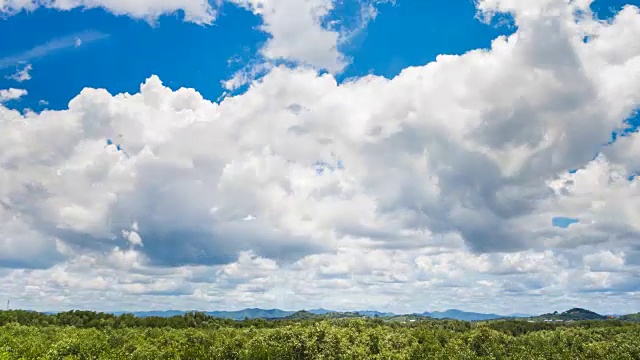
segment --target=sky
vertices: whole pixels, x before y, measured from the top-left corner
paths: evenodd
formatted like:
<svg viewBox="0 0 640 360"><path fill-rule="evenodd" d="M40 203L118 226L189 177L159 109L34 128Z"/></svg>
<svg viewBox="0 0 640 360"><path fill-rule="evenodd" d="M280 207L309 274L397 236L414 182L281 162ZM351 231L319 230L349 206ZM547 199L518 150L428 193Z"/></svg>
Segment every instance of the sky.
<svg viewBox="0 0 640 360"><path fill-rule="evenodd" d="M198 310L232 310L250 307L296 309L375 310L405 313L454 309L498 313L538 313L582 307L603 313L640 312L640 200L637 174L640 170L640 2L629 0L454 0L450 1L384 0L107 0L81 1L0 0L0 299L10 300L13 307L46 311L81 309L108 311L167 309Z"/></svg>

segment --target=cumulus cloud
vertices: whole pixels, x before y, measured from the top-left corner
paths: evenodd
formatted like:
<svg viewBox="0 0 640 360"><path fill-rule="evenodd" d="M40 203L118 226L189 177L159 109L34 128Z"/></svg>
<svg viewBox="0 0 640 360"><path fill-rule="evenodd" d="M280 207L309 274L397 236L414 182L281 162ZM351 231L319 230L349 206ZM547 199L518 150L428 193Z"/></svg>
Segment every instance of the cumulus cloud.
<svg viewBox="0 0 640 360"><path fill-rule="evenodd" d="M629 180L636 164L625 155L636 153L637 134L602 150L611 135L640 105L640 48L609 46L610 40L628 44L640 37L640 10L629 5L608 23L592 18L586 2L543 1L531 2L485 0L477 3L483 17L501 11L512 13L519 28L513 35L496 38L488 50L475 50L459 56L443 55L425 66L406 68L394 79L369 76L339 84L333 76L304 67L275 67L243 93L211 103L193 89L170 90L154 75L145 81L137 94L111 94L101 89L84 89L65 110L23 114L0 107L0 198L3 202L0 248L8 255L0 265L11 268L0 290L19 290L21 300L35 306L34 293L66 297L60 304L86 302L96 291L118 299L123 306L139 295L153 297L159 307L177 300L189 308L203 302L221 307L268 304L292 309L313 304L344 309L361 307L411 311L427 306L443 308L455 298L457 306L480 310L517 298L521 311L544 306L578 306L608 294L607 311L623 309L637 293L638 256L637 179ZM567 229L555 228L550 220L558 214L581 220ZM329 2L305 2L313 16L321 16L331 9ZM258 1L245 4L272 17L271 3ZM34 243L26 252L24 243L13 239L28 239ZM79 293L64 295L64 288L77 288Z"/></svg>
<svg viewBox="0 0 640 360"><path fill-rule="evenodd" d="M347 42L377 16L376 4L389 2L394 0L356 0L360 5L358 20L355 24L344 25L340 20L329 20L328 17L335 6L336 0L226 0L230 3L247 9L262 18L263 23L260 29L269 35L269 39L261 50L261 55L268 61L256 65L259 70L271 61L282 60L303 64L335 73L340 72L349 62L338 48ZM41 7L53 8L61 11L77 8L102 8L116 15L125 15L154 22L161 16L179 11L183 12L185 21L203 25L212 25L217 15L216 8L222 6L223 0L102 0L0 0L0 15L12 15L22 11L33 11ZM72 43L77 48L86 40L77 36ZM0 63L0 69L4 66L8 59L2 59ZM246 70L242 74L250 74L258 70Z"/></svg>
<svg viewBox="0 0 640 360"><path fill-rule="evenodd" d="M260 49L257 57L250 61L242 68L234 73L232 77L222 82L223 87L229 91L234 91L268 73L279 62L283 62L328 71L335 74L343 71L351 61L340 50L341 46L348 43L368 25L378 14L377 5L391 0L356 0L360 5L355 23L346 23L344 18L329 20L330 16L335 13L336 0L293 1L289 0L228 0L231 2L248 10L261 17L263 22L260 29L270 37Z"/></svg>
<svg viewBox="0 0 640 360"><path fill-rule="evenodd" d="M133 245L142 246L142 240L139 234L135 231L122 230L122 236Z"/></svg>
<svg viewBox="0 0 640 360"><path fill-rule="evenodd" d="M340 50L341 46L348 43L356 35L365 29L370 21L374 20L378 14L377 6L383 3L394 2L393 0L355 0L359 5L356 16L357 21L348 22L342 18L332 18L333 13L339 2L335 0L313 0L307 1L285 0L228 0L236 5L246 8L262 18L264 24L259 28L270 36L266 43L259 51L266 61L254 64L236 74L226 84L227 88L236 88L249 82L273 66L274 61L286 61L319 69L327 70L332 73L340 73L351 61Z"/></svg>
<svg viewBox="0 0 640 360"><path fill-rule="evenodd" d="M8 89L0 89L0 103L18 99L28 94L27 90L22 89L10 88Z"/></svg>
<svg viewBox="0 0 640 360"><path fill-rule="evenodd" d="M8 76L5 78L19 82L22 82L27 81L31 79L31 75L30 72L32 69L32 65L30 64L25 64L21 69L17 69L15 73Z"/></svg>
<svg viewBox="0 0 640 360"><path fill-rule="evenodd" d="M279 60L283 59L297 61L333 71L339 71L346 65L346 61L341 53L337 50L339 36L339 32L323 26L323 20L334 7L334 0L316 0L306 1L284 0L233 0L236 4L246 7L256 14L262 17L263 23L262 30L269 33L271 37L261 51L267 59Z"/></svg>

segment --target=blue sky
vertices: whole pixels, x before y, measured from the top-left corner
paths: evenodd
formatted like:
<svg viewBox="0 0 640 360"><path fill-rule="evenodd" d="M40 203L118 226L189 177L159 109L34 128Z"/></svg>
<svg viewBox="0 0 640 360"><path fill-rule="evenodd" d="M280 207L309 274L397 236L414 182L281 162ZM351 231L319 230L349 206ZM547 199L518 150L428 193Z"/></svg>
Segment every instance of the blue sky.
<svg viewBox="0 0 640 360"><path fill-rule="evenodd" d="M15 62L31 49L59 39L74 38L88 32L103 34L104 38L54 50L26 62L32 64L33 79L25 86L29 92L23 103L38 110L38 100L46 100L50 109L62 109L84 87L105 88L113 93L137 92L140 80L156 73L170 88L189 87L195 88L207 98L214 100L225 91L220 82L229 78L244 65L257 58L257 50L269 35L258 30L260 19L248 11L231 4L226 4L214 25L186 24L178 14L162 16L153 26L143 20L122 16L115 16L101 9L78 9L62 12L50 9L19 13L0 22L0 34L5 39L0 50L0 59L7 59L14 63L2 62L0 86L4 88L17 85L5 77L17 71ZM407 1L379 5L379 11L385 15L376 19L346 44L341 45L341 50L353 61L337 78L344 79L371 74L392 77L408 66L422 65L434 60L438 54L460 54L476 48L487 48L496 36L513 32L511 24L487 26L474 18L476 10L472 2L467 0L449 2L421 1ZM348 0L331 17L348 18L359 6L358 1Z"/></svg>
<svg viewBox="0 0 640 360"><path fill-rule="evenodd" d="M139 88L140 80L154 74L161 76L165 83L173 88L184 87L195 87L206 97L214 100L223 92L219 82L230 76L237 69L228 64L229 59L238 56L247 59L254 56L258 43L264 41L266 35L253 29L260 21L250 13L234 6L227 6L215 26L204 26L183 22L179 16L164 16L153 27L145 21L122 16L117 17L101 9L61 11L41 9L31 13L24 12L0 22L0 33L6 41L1 48L1 57L17 57L35 47L56 39L76 36L88 31L106 34L104 38L73 47L56 50L31 61L33 78L28 84L29 104L36 104L40 100L49 101L49 108L58 109L65 108L69 100L85 87L105 88L114 93L125 92L135 93ZM15 71L15 66L9 66L1 70L4 76ZM15 84L3 77L0 86L7 87Z"/></svg>
<svg viewBox="0 0 640 360"><path fill-rule="evenodd" d="M270 35L259 30L260 18L243 8L228 3L221 10L215 25L201 25L185 22L179 13L162 16L152 24L144 20L114 15L102 9L75 9L63 12L50 9L41 9L31 12L23 11L0 22L0 34L4 40L0 52L0 88L16 87L17 83L7 78L27 64L31 64L33 77L26 87L30 95L22 98L19 106L35 110L65 108L68 102L85 87L105 88L112 93L137 92L141 80L155 73L171 88L188 87L195 88L207 99L215 100L225 92L222 82L247 65L259 59L258 50ZM442 1L407 1L381 4L377 9L385 15L376 19L340 48L350 60L348 67L336 76L339 81L371 74L392 78L406 67L423 65L432 61L440 54L462 54L470 50L489 47L495 37L513 33L515 27L509 15L503 15L488 25L475 18L476 8L471 0ZM634 1L616 0L600 1L592 3L592 9L601 19L609 18L623 6ZM355 0L348 0L338 5L331 18L350 20L360 4ZM41 52L33 58L24 60L32 50L60 41L67 44ZM634 131L640 123L638 116L630 119L630 131ZM75 38L90 38L79 46L75 46Z"/></svg>
<svg viewBox="0 0 640 360"><path fill-rule="evenodd" d="M158 9L152 0L95 0L98 8L69 0L70 10L51 5L0 10L0 296L13 293L12 305L55 311L72 307L99 308L98 298L110 300L112 310L154 308L232 309L244 307L360 309L362 307L396 312L460 309L503 313L564 310L575 305L611 313L638 311L639 0L595 0L588 9L564 0L168 0ZM490 23L480 22L478 14L495 14ZM44 309L55 298L57 309Z"/></svg>
<svg viewBox="0 0 640 360"><path fill-rule="evenodd" d="M112 93L137 92L140 80L156 73L170 88L187 87L196 88L206 98L215 100L225 91L221 83L258 56L256 52L269 36L259 30L260 18L243 8L226 3L214 25L201 25L185 22L180 14L164 15L151 25L143 20L114 15L101 9L75 9L63 12L50 9L41 9L31 12L21 12L0 22L0 36L4 39L0 52L0 73L0 88L15 87L16 83L6 78L22 66L20 60L33 49L51 42L97 34L98 39L86 41L80 47L69 45L47 51L36 58L25 61L33 66L33 78L26 87L30 94L21 103L33 109L43 108L40 100L47 100L49 109L62 109L84 87L106 88ZM434 60L439 54L462 54L470 50L489 47L493 39L500 35L508 35L516 29L509 15L503 15L488 26L475 18L476 8L471 0L439 1L411 1L379 4L378 11L385 14L370 23L367 27L347 43L341 45L341 49L352 63L336 77L340 80L372 74L391 78L407 67L423 65ZM608 18L624 5L635 2L626 0L598 0L591 7L602 18ZM357 0L345 0L330 17L348 19L359 6Z"/></svg>

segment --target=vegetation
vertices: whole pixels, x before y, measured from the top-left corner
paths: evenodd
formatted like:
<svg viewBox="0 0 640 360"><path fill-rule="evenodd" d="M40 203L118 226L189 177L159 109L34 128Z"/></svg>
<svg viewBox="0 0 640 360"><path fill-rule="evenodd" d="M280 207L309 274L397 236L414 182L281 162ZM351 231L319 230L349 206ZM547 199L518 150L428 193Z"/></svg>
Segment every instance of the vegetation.
<svg viewBox="0 0 640 360"><path fill-rule="evenodd" d="M49 315L23 311L0 312L0 360L47 359L226 359L515 359L640 359L640 324L615 320L574 321L569 323L555 322L529 322L532 320L500 320L474 323L454 320L436 320L410 315L404 319L394 318L339 318L313 317L292 319L235 321L210 317L202 313L191 313L170 318L151 317L139 318L129 314L117 315L80 311Z"/></svg>

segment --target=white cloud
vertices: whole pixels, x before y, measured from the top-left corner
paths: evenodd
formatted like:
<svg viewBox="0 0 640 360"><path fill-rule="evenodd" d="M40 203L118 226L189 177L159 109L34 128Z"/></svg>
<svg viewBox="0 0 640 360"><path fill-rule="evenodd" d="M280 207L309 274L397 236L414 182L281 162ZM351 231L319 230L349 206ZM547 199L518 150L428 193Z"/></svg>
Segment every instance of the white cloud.
<svg viewBox="0 0 640 360"><path fill-rule="evenodd" d="M595 254L588 254L584 256L584 263L588 266L595 271L615 271L623 269L625 264L624 253L615 254L609 250L603 251Z"/></svg>
<svg viewBox="0 0 640 360"><path fill-rule="evenodd" d="M231 3L246 8L262 19L261 30L269 34L269 39L259 52L265 60L239 72L226 86L236 88L251 80L271 66L271 62L281 60L302 64L319 69L325 69L333 73L340 73L350 62L340 51L339 47L350 41L352 37L363 30L377 15L377 4L390 2L394 0L356 0L360 3L359 20L354 24L344 24L339 20L328 21L328 18L335 6L335 0L226 0ZM216 16L215 6L220 6L223 1L185 0L59 0L50 1L29 0L0 0L0 14L11 15L23 10L32 11L40 7L68 10L75 8L102 8L117 15L125 15L154 22L162 15L182 11L185 21L206 25L212 24ZM48 52L56 48L72 46L79 47L89 39L75 37L60 39L33 50L44 50ZM18 56L0 59L0 68L10 66L19 61L27 61L40 56L29 52Z"/></svg>
<svg viewBox="0 0 640 360"><path fill-rule="evenodd" d="M40 4L33 0L0 0L0 10L4 13L9 13L18 12L24 10L30 11L40 6Z"/></svg>
<svg viewBox="0 0 640 360"><path fill-rule="evenodd" d="M245 85L249 84L260 76L265 74L275 66L274 64L267 62L258 62L254 63L251 63L247 65L240 70L235 72L231 78L221 82L222 86L229 91L234 91L240 88Z"/></svg>
<svg viewBox="0 0 640 360"><path fill-rule="evenodd" d="M370 23L376 19L379 14L379 5L386 4L396 5L396 0L359 0L358 2L360 7L359 12L356 17L357 21L353 24L349 26L345 26L341 29L338 44L347 44L353 40L353 38L362 33Z"/></svg>
<svg viewBox="0 0 640 360"><path fill-rule="evenodd" d="M18 99L21 97L25 96L28 94L27 90L22 89L10 88L8 89L0 89L0 103Z"/></svg>
<svg viewBox="0 0 640 360"><path fill-rule="evenodd" d="M216 13L208 1L202 0L91 0L55 0L51 1L35 0L0 0L0 13L11 15L24 10L28 11L32 11L40 7L46 7L61 10L69 10L80 7L85 8L103 8L117 15L127 15L135 18L139 18L153 21L162 15L182 11L186 21L202 24L210 24L215 18Z"/></svg>
<svg viewBox="0 0 640 360"><path fill-rule="evenodd" d="M573 226L565 232L563 237L555 241L556 245L567 246L576 246L582 243L588 245L600 243L605 243L611 248L619 250L627 249L634 246L636 236L640 234L639 217L635 210L640 204L638 200L638 180L628 181L630 173L623 165L610 163L605 156L601 155L573 174L565 174L551 184L558 197L547 205L566 216L580 219L580 223Z"/></svg>
<svg viewBox="0 0 640 360"><path fill-rule="evenodd" d="M1 58L0 59L0 69L15 66L15 65L31 61L45 56L57 51L76 46L78 42L88 43L106 38L110 35L107 34L91 30L67 36L53 39L43 44L34 47L22 53Z"/></svg>
<svg viewBox="0 0 640 360"><path fill-rule="evenodd" d="M122 236L133 245L142 246L142 240L139 234L135 231L131 231L123 230L122 232Z"/></svg>
<svg viewBox="0 0 640 360"><path fill-rule="evenodd" d="M262 30L269 33L271 37L261 51L266 59L279 60L290 60L336 72L340 71L345 67L347 62L338 49L339 32L323 26L323 20L334 7L334 0L310 0L306 1L288 0L231 0L235 3L248 8L263 19Z"/></svg>
<svg viewBox="0 0 640 360"><path fill-rule="evenodd" d="M637 76L640 65L640 48L606 47L609 38L627 44L640 37L640 13L630 6L609 23L574 18L574 3L551 0L538 2L482 1L483 10L514 11L519 30L514 35L495 39L490 50L477 50L458 56L441 56L426 66L408 68L392 79L369 76L338 84L333 76L305 68L274 67L244 93L211 103L193 89L170 90L155 76L148 79L137 94L109 94L106 90L84 89L65 110L23 114L0 107L0 198L3 202L0 265L14 269L0 283L0 291L16 293L17 300L34 307L45 306L36 298L61 298L60 304L88 304L98 293L122 307L136 307L141 295L158 306L179 303L186 308L207 307L276 306L290 308L317 306L351 309L361 307L408 311L458 306L472 310L545 311L545 306L572 306L591 301L602 305L601 311L627 310L639 290L635 278L639 268L637 182L626 179L635 165L624 156L635 152L636 133L592 161L592 157L640 103ZM553 216L579 217L580 223L564 230L552 227ZM605 291L608 301L599 302Z"/></svg>
<svg viewBox="0 0 640 360"><path fill-rule="evenodd" d="M27 64L22 67L22 69L17 69L15 73L8 76L5 78L19 82L22 82L27 81L31 79L30 71L32 70L32 66L31 64Z"/></svg>
<svg viewBox="0 0 640 360"><path fill-rule="evenodd" d="M248 83L259 76L265 73L274 66L274 62L281 60L328 71L335 74L343 71L350 61L340 50L341 46L349 43L353 38L364 30L371 21L375 19L378 14L377 5L384 3L393 3L393 0L356 0L360 6L356 15L358 20L351 24L347 24L343 18L329 20L335 9L336 3L341 3L334 0L310 0L306 1L286 0L228 0L233 3L246 8L262 18L263 23L260 29L269 35L269 39L260 51L264 61L248 65L224 83L226 89L233 90Z"/></svg>

